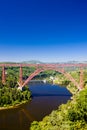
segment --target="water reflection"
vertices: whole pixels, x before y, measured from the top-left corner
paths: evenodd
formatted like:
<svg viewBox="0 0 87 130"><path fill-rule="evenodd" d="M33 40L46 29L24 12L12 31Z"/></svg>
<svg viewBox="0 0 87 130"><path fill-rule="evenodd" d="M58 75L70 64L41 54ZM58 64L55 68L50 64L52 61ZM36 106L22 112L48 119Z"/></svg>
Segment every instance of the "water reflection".
<svg viewBox="0 0 87 130"><path fill-rule="evenodd" d="M0 130L28 130L29 128L30 123L34 120L42 120L42 119L44 116L49 114L53 110L58 108L58 104L59 105L63 103L66 103L68 99L70 99L71 94L69 92L66 88L62 87L58 87L57 85L53 85L40 83L33 83L29 85L30 87L31 92L32 90L32 94L33 96L32 101L29 102L18 107L19 108L4 110L0 111Z"/></svg>
<svg viewBox="0 0 87 130"><path fill-rule="evenodd" d="M21 109L22 113L23 112L30 122L33 122L31 121L35 120L35 118L31 116L31 115L28 110L24 109Z"/></svg>

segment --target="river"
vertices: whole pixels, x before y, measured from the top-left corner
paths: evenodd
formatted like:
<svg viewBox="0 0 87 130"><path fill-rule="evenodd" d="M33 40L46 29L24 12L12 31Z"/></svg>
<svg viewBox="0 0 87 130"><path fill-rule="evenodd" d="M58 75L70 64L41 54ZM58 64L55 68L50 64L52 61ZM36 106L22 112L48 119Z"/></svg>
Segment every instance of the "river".
<svg viewBox="0 0 87 130"><path fill-rule="evenodd" d="M46 83L46 84L38 82L29 84L29 89L31 90L32 94L32 100L29 102L20 106L20 107L12 109L5 110L1 110L0 113L0 130L29 130L30 123L34 120L40 121L45 116L51 113L52 110L56 110L60 104L65 103L70 99L71 95L71 94L65 87L61 87L57 85L54 85Z"/></svg>

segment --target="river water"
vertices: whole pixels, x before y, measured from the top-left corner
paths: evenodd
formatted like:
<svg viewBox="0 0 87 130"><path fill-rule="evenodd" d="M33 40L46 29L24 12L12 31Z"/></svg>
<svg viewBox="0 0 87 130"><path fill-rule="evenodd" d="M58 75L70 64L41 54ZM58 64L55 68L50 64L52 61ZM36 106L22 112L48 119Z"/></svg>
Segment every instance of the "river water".
<svg viewBox="0 0 87 130"><path fill-rule="evenodd" d="M57 85L47 84L41 83L36 82L38 83L31 83L30 82L29 87L32 93L32 100L29 102L20 106L20 107L12 109L5 110L1 110L0 113L0 130L29 130L30 123L34 120L40 121L45 116L51 113L52 110L56 110L60 104L65 103L70 99L71 95L71 94L65 87L61 87Z"/></svg>

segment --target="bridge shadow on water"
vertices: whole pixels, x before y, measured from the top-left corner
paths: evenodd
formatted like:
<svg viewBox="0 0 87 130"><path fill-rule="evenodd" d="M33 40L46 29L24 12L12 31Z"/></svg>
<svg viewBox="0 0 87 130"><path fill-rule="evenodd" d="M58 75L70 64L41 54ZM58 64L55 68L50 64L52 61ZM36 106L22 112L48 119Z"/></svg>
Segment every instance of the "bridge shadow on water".
<svg viewBox="0 0 87 130"><path fill-rule="evenodd" d="M73 95L71 94L48 94L42 93L44 94L37 93L33 93L32 96L32 98L36 97L40 97L49 96L47 97L54 96L52 97L59 96L57 97L62 96L64 97L65 96L69 96L69 97Z"/></svg>

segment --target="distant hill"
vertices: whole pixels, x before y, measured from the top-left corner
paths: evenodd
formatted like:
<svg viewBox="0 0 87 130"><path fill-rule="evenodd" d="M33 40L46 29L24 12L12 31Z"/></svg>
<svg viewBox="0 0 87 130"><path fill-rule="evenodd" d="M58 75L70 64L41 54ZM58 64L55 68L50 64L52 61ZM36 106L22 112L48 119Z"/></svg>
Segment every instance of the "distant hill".
<svg viewBox="0 0 87 130"><path fill-rule="evenodd" d="M87 63L87 61L69 61L65 63L75 64L82 63Z"/></svg>
<svg viewBox="0 0 87 130"><path fill-rule="evenodd" d="M0 64L16 64L21 62L12 62L6 61L4 62L0 62Z"/></svg>
<svg viewBox="0 0 87 130"><path fill-rule="evenodd" d="M31 60L29 61L24 61L20 63L31 64L43 64L45 63L37 60Z"/></svg>
<svg viewBox="0 0 87 130"><path fill-rule="evenodd" d="M44 62L36 60L30 60L30 61L16 62L10 62L8 61L4 62L0 62L0 64L14 64L18 63L21 64L19 63L30 64L68 64L66 63L71 64L76 64L80 63L87 64L87 61L74 61L60 62Z"/></svg>

